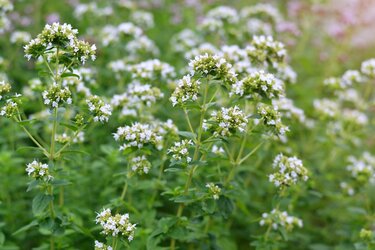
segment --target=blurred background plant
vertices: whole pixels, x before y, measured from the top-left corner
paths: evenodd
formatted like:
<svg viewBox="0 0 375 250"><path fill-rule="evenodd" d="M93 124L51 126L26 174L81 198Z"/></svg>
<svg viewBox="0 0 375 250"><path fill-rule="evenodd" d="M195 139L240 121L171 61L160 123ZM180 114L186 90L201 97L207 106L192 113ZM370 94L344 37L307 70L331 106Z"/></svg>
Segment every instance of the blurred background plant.
<svg viewBox="0 0 375 250"><path fill-rule="evenodd" d="M20 102L28 121L18 126L10 119L0 118L0 249L148 249L176 248L183 249L374 249L375 215L374 100L375 54L375 3L371 0L346 0L210 1L186 0L96 1L0 0L0 108L8 107L1 116L7 116L10 109L8 82L12 88L12 93L21 93ZM77 128L68 122L58 128L56 135L57 149L69 144L69 149L61 161L61 171L56 171L57 185L66 187L42 200L35 190L28 190L29 179L25 167L35 159L49 160L30 146L34 145L21 126L29 126L37 136L49 138L53 130L42 94L50 80L43 73L45 66L40 62L27 61L23 47L39 34L46 25L54 22L69 23L80 32L77 37L97 46L97 59L70 70L60 81L74 94L73 107L66 109L64 119L76 122ZM210 55L218 55L231 65L223 75L206 76L201 72L190 79L183 77L190 73L189 61L205 53L210 60L217 60ZM263 106L268 118L280 116L290 132L274 138L255 122L260 116L242 117L242 110L247 116ZM107 102L111 104L114 113L107 124L86 126L85 121L75 115L85 105L92 107L85 111L99 118ZM65 197L63 205L56 207L59 221L54 224L42 215L53 197L61 205L61 191ZM296 184L286 177L279 162L303 169ZM235 119L227 131L217 126L228 113ZM232 92L226 88L231 87L231 66L240 80ZM271 76L258 77L259 69L283 81L282 92ZM107 230L111 220L126 237L120 237ZM203 88L209 84L216 87L207 93L217 99L203 100ZM251 140L244 139L241 122L256 127L247 134ZM199 121L201 116L207 119L207 131L203 130L204 123ZM184 102L195 98L199 101L197 105ZM213 136L215 132L228 136L224 139ZM141 139L142 132L150 135L149 140ZM274 98L284 91L287 98ZM272 41L260 38L264 35L273 37ZM139 137L126 138L129 133ZM200 147L201 139L208 143Z"/></svg>

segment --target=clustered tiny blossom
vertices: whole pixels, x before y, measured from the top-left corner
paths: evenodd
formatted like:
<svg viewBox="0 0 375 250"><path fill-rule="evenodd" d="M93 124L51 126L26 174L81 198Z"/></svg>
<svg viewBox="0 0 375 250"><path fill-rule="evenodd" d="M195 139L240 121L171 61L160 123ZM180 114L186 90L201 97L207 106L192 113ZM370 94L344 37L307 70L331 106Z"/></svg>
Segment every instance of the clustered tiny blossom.
<svg viewBox="0 0 375 250"><path fill-rule="evenodd" d="M25 43L30 41L31 40L31 36L28 32L20 31L16 31L12 33L10 39L11 43Z"/></svg>
<svg viewBox="0 0 375 250"><path fill-rule="evenodd" d="M140 174L147 174L149 171L151 167L151 164L147 159L145 155L141 155L143 156L137 156L131 159L130 162L130 166L132 171L137 173Z"/></svg>
<svg viewBox="0 0 375 250"><path fill-rule="evenodd" d="M11 85L8 83L4 81L0 81L0 100L2 100L4 94L5 94L9 93L11 89Z"/></svg>
<svg viewBox="0 0 375 250"><path fill-rule="evenodd" d="M3 107L1 107L0 112L0 116L3 116L9 118L13 117L18 114L18 104L12 100L10 99L8 99Z"/></svg>
<svg viewBox="0 0 375 250"><path fill-rule="evenodd" d="M207 183L206 186L206 188L208 188L209 193L211 197L215 200L219 199L220 194L221 192L221 188L217 185L216 185L213 183Z"/></svg>
<svg viewBox="0 0 375 250"><path fill-rule="evenodd" d="M235 133L237 129L241 132L245 132L248 121L247 117L244 113L238 106L228 108L222 107L220 111L213 111L209 120L205 122L205 129L210 129L214 130L214 136L230 136Z"/></svg>
<svg viewBox="0 0 375 250"><path fill-rule="evenodd" d="M341 79L341 86L343 86L345 88L351 86L356 83L361 83L363 80L363 78L359 71L355 70L347 70L343 75Z"/></svg>
<svg viewBox="0 0 375 250"><path fill-rule="evenodd" d="M57 84L53 84L49 89L42 92L42 96L44 100L44 104L51 106L53 108L57 108L64 103L71 104L72 102L71 94L70 90L66 87L61 87Z"/></svg>
<svg viewBox="0 0 375 250"><path fill-rule="evenodd" d="M367 76L371 77L375 77L375 58L367 60L363 62L362 61L361 68L361 72Z"/></svg>
<svg viewBox="0 0 375 250"><path fill-rule="evenodd" d="M297 226L301 228L303 227L303 221L300 219L296 217L288 215L289 214L285 211L280 211L276 209L274 209L269 213L264 213L262 214L262 218L259 223L262 226L272 226L273 229L276 230L280 227L284 228L288 231L292 231L295 226Z"/></svg>
<svg viewBox="0 0 375 250"><path fill-rule="evenodd" d="M267 19L273 23L277 23L283 20L281 14L277 8L270 4L260 3L259 3L252 6L249 6L242 9L240 15L242 18L257 17L262 17Z"/></svg>
<svg viewBox="0 0 375 250"><path fill-rule="evenodd" d="M282 154L278 154L275 158L273 162L273 168L277 171L274 173L269 175L269 181L273 183L277 187L281 187L290 186L296 184L299 179L306 181L308 180L308 171L303 165L302 161L296 157L287 157Z"/></svg>
<svg viewBox="0 0 375 250"><path fill-rule="evenodd" d="M172 158L177 161L182 161L186 160L186 163L190 163L192 160L192 159L189 155L189 147L195 144L192 142L194 141L185 139L179 142L174 142L174 145L168 149L168 154L172 154Z"/></svg>
<svg viewBox="0 0 375 250"><path fill-rule="evenodd" d="M214 19L218 21L230 23L237 23L239 20L238 14L236 10L234 8L226 6L219 6L217 7L212 9L207 13L207 17L210 18Z"/></svg>
<svg viewBox="0 0 375 250"><path fill-rule="evenodd" d="M257 61L261 63L271 63L272 66L275 63L279 63L283 62L286 55L286 51L282 43L274 40L272 36L266 36L260 35L262 36L254 36L251 45L247 46L245 49L250 57Z"/></svg>
<svg viewBox="0 0 375 250"><path fill-rule="evenodd" d="M24 47L25 51L25 55L30 61L31 57L38 58L48 51L54 48L61 48L65 50L60 52L70 56L72 55L72 62L74 58L83 64L89 59L94 60L96 59L96 46L88 43L77 38L78 30L72 28L71 24L65 24L53 23L52 25L48 24L44 27L43 31L34 39L32 40Z"/></svg>
<svg viewBox="0 0 375 250"><path fill-rule="evenodd" d="M138 55L150 54L151 55L157 55L159 54L159 50L155 43L151 39L146 36L140 36L131 41L126 44L125 49L129 54L129 58L136 59Z"/></svg>
<svg viewBox="0 0 375 250"><path fill-rule="evenodd" d="M170 98L171 101L173 106L178 105L176 104L182 105L189 101L195 101L197 100L200 88L200 81L198 80L192 79L190 75L187 75L178 81L177 86L172 95Z"/></svg>
<svg viewBox="0 0 375 250"><path fill-rule="evenodd" d="M272 100L272 105L278 107L278 110L283 113L284 116L291 119L295 119L301 123L305 123L306 121L306 117L304 112L305 111L301 109L296 107L291 99L284 97L281 98Z"/></svg>
<svg viewBox="0 0 375 250"><path fill-rule="evenodd" d="M199 75L208 76L212 76L216 79L221 79L226 83L233 84L237 82L236 74L231 64L228 63L224 58L217 55L211 55L207 54L197 56L189 62L189 66L191 70L191 76Z"/></svg>
<svg viewBox="0 0 375 250"><path fill-rule="evenodd" d="M112 250L114 249L110 246L107 246L107 245L96 240L95 243L95 250Z"/></svg>
<svg viewBox="0 0 375 250"><path fill-rule="evenodd" d="M116 215L112 215L111 210L109 209L104 209L97 215L96 219L96 223L101 225L103 229L102 232L105 235L109 235L115 237L119 235L121 235L127 237L128 241L132 241L133 240L136 227L136 224L134 224L130 223L129 216L127 213L122 215L117 213Z"/></svg>
<svg viewBox="0 0 375 250"><path fill-rule="evenodd" d="M47 164L44 164L35 160L30 163L26 165L26 171L28 175L38 180L49 181L54 178L50 175L49 171L49 168Z"/></svg>
<svg viewBox="0 0 375 250"><path fill-rule="evenodd" d="M284 86L282 81L276 78L275 78L273 74L267 73L261 70L261 71L254 72L245 78L238 82L232 85L231 95L235 94L240 96L244 96L253 97L254 95L258 95L264 98L271 99L276 98L283 95L284 90Z"/></svg>
<svg viewBox="0 0 375 250"><path fill-rule="evenodd" d="M197 46L200 42L200 37L193 31L189 29L184 29L172 37L171 42L172 47L175 52L177 52L182 53L192 49L192 48L197 47Z"/></svg>
<svg viewBox="0 0 375 250"><path fill-rule="evenodd" d="M153 14L149 12L143 11L138 10L138 11L133 12L130 17L133 22L137 25L145 29L148 29L154 27L154 19Z"/></svg>
<svg viewBox="0 0 375 250"><path fill-rule="evenodd" d="M341 116L343 120L349 123L361 126L368 124L368 118L366 114L357 110L353 109L345 109L343 110L342 111Z"/></svg>
<svg viewBox="0 0 375 250"><path fill-rule="evenodd" d="M290 130L289 129L289 128L282 123L281 118L281 114L278 110L278 107L261 103L259 103L257 107L257 112L260 116L261 117L261 121L263 121L264 125L268 126L274 129L276 134L279 135L283 135Z"/></svg>
<svg viewBox="0 0 375 250"><path fill-rule="evenodd" d="M313 105L317 113L322 115L326 117L334 117L338 115L339 113L339 104L336 102L329 99L323 98L325 99L318 99L314 100Z"/></svg>
<svg viewBox="0 0 375 250"><path fill-rule="evenodd" d="M157 150L162 148L161 141L162 143L162 136L161 136L155 132L153 127L148 124L136 123L130 126L119 127L116 133L113 134L115 140L120 142L125 141L120 147L120 151L133 147L137 148L141 148L148 144L156 146Z"/></svg>
<svg viewBox="0 0 375 250"><path fill-rule="evenodd" d="M368 152L364 152L360 158L355 157L351 155L348 159L349 165L347 166L347 170L351 173L352 177L360 182L365 182L363 183L369 182L373 184L375 183L375 157Z"/></svg>
<svg viewBox="0 0 375 250"><path fill-rule="evenodd" d="M133 78L148 81L158 79L165 80L165 81L173 79L175 76L175 71L174 67L167 63L163 62L162 62L158 59L151 59L153 60L149 60L141 62L137 64L127 66L127 68L131 73Z"/></svg>
<svg viewBox="0 0 375 250"><path fill-rule="evenodd" d="M89 108L89 110L93 115L94 116L93 120L96 122L102 122L100 123L108 122L110 115L111 117L112 112L112 108L110 104L106 104L99 96L94 95L85 100Z"/></svg>
<svg viewBox="0 0 375 250"><path fill-rule="evenodd" d="M224 155L225 153L225 149L224 151L223 147L220 147L214 144L212 147L211 151L213 154L220 155Z"/></svg>

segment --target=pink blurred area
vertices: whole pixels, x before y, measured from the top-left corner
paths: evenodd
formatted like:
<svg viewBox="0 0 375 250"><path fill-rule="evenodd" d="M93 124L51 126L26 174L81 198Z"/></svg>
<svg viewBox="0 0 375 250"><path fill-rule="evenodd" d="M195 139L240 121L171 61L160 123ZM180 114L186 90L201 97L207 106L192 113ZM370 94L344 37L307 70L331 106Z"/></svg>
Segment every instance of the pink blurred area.
<svg viewBox="0 0 375 250"><path fill-rule="evenodd" d="M371 47L375 46L375 0L330 0L328 4L324 6L316 6L316 10L319 11L327 12L327 21L325 27L327 33L331 36L338 39L346 37L346 38L350 39L351 43L354 47Z"/></svg>

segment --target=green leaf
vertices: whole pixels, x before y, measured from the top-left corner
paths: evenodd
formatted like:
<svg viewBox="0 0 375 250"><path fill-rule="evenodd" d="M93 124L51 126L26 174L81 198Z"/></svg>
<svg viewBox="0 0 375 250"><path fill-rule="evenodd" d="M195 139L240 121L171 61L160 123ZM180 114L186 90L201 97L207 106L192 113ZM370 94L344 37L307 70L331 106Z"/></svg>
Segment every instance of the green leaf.
<svg viewBox="0 0 375 250"><path fill-rule="evenodd" d="M33 123L37 121L36 119L29 119L25 120L19 121L17 123L22 126L23 126Z"/></svg>
<svg viewBox="0 0 375 250"><path fill-rule="evenodd" d="M234 205L232 200L224 196L220 196L219 200L217 202L218 206L218 210L220 213L224 218L228 218L232 213L234 208Z"/></svg>
<svg viewBox="0 0 375 250"><path fill-rule="evenodd" d="M179 135L183 137L190 138L188 139L193 139L193 141L196 137L197 136L193 133L188 131L179 131L178 134Z"/></svg>
<svg viewBox="0 0 375 250"><path fill-rule="evenodd" d="M78 129L78 127L72 124L65 123L63 122L58 123L62 126L63 126L73 131L77 131Z"/></svg>
<svg viewBox="0 0 375 250"><path fill-rule="evenodd" d="M39 183L39 181L38 180L34 180L30 182L26 191L27 192L28 192L37 187Z"/></svg>
<svg viewBox="0 0 375 250"><path fill-rule="evenodd" d="M32 204L32 210L34 215L37 215L43 212L48 205L53 199L53 196L49 195L41 194L39 194L33 199Z"/></svg>
<svg viewBox="0 0 375 250"><path fill-rule="evenodd" d="M5 237L4 233L0 231L0 246L4 245L5 241Z"/></svg>
<svg viewBox="0 0 375 250"><path fill-rule="evenodd" d="M14 236L26 231L33 227L38 225L38 221L35 220L31 222L27 225L26 225L19 229L15 232L12 235Z"/></svg>
<svg viewBox="0 0 375 250"><path fill-rule="evenodd" d="M80 79L80 76L76 74L70 72L66 72L62 74L61 77L61 78L72 77L77 77L75 78Z"/></svg>

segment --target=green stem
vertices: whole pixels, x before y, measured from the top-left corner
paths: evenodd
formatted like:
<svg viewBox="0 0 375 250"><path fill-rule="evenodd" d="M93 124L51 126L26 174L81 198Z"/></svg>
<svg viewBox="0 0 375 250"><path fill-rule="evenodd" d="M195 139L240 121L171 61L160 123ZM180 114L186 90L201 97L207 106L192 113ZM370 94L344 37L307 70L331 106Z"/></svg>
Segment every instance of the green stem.
<svg viewBox="0 0 375 250"><path fill-rule="evenodd" d="M193 162L194 162L198 160L199 152L203 130L202 126L203 124L204 117L207 109L206 104L208 92L208 90L209 78L205 86L204 94L203 103L201 106L201 113L198 130L198 136L195 144L195 148L193 158ZM195 171L198 166L191 166L190 170L189 171L188 178L185 184L184 191L184 195L186 195L187 194L192 181L193 176ZM180 204L177 211L177 216L178 218L182 216L185 205L185 203L180 203ZM170 248L172 250L176 249L175 248L176 241L175 239L171 239Z"/></svg>
<svg viewBox="0 0 375 250"><path fill-rule="evenodd" d="M187 111L185 107L183 110L184 110L185 117L187 121L190 131L194 134L195 134L194 129L192 127L190 119Z"/></svg>
<svg viewBox="0 0 375 250"><path fill-rule="evenodd" d="M57 108L54 108L53 119L53 126L51 136L50 156L50 160L54 160L55 158L55 140L57 129L57 112L58 112Z"/></svg>

